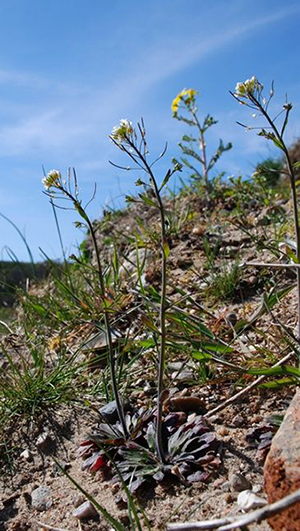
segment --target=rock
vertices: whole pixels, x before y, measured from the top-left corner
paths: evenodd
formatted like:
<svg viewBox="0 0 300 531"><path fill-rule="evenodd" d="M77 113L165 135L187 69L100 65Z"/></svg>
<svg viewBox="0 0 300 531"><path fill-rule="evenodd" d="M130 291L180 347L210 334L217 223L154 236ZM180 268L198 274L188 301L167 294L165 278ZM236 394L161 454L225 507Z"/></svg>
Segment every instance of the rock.
<svg viewBox="0 0 300 531"><path fill-rule="evenodd" d="M81 349L84 352L90 351L105 352L107 351L108 344L108 340L106 332L99 331L87 340L84 344ZM116 346L122 337L119 331L115 329L111 329L111 337L113 346Z"/></svg>
<svg viewBox="0 0 300 531"><path fill-rule="evenodd" d="M171 397L168 402L170 411L175 411L192 412L203 413L206 411L204 401L197 397L191 396L185 397L179 396Z"/></svg>
<svg viewBox="0 0 300 531"><path fill-rule="evenodd" d="M50 487L42 486L39 487L32 491L31 496L31 503L32 507L39 511L44 511L50 508L52 504L51 494L51 490Z"/></svg>
<svg viewBox="0 0 300 531"><path fill-rule="evenodd" d="M238 414L232 419L232 424L237 427L243 426L245 424L245 420L242 415Z"/></svg>
<svg viewBox="0 0 300 531"><path fill-rule="evenodd" d="M264 468L264 472L265 490L267 494L269 503L273 503L300 488L300 390L298 390L293 399L286 413L283 421L271 444L271 448L266 460ZM298 503L269 519L269 523L274 530L279 531L299 531L300 527L300 503Z"/></svg>
<svg viewBox="0 0 300 531"><path fill-rule="evenodd" d="M221 486L221 490L224 492L229 492L230 490L230 483L229 481L225 481Z"/></svg>
<svg viewBox="0 0 300 531"><path fill-rule="evenodd" d="M218 430L217 432L220 437L223 437L229 434L229 431L227 427L223 426L221 426Z"/></svg>
<svg viewBox="0 0 300 531"><path fill-rule="evenodd" d="M171 377L172 379L182 383L185 382L189 382L195 380L194 372L192 370L186 369L184 369L180 372L176 371L171 374Z"/></svg>
<svg viewBox="0 0 300 531"><path fill-rule="evenodd" d="M240 492L251 489L251 484L247 478L243 475L239 473L234 473L229 476L230 490L233 492Z"/></svg>
<svg viewBox="0 0 300 531"><path fill-rule="evenodd" d="M244 490L238 495L237 502L238 506L243 510L247 511L248 510L253 510L257 508L265 506L268 503L265 499L258 496L253 492L250 490Z"/></svg>
<svg viewBox="0 0 300 531"><path fill-rule="evenodd" d="M74 517L80 520L85 520L98 517L99 516L97 511L90 501L87 501L83 503L72 513Z"/></svg>
<svg viewBox="0 0 300 531"><path fill-rule="evenodd" d="M30 451L29 449L25 449L20 455L21 458L29 462L32 462L33 460L33 455Z"/></svg>
<svg viewBox="0 0 300 531"><path fill-rule="evenodd" d="M82 494L78 494L74 499L74 507L77 508L81 505L85 503L86 501L86 499L84 495Z"/></svg>
<svg viewBox="0 0 300 531"><path fill-rule="evenodd" d="M232 495L230 493L226 493L225 496L225 501L227 504L232 503L233 499L232 500Z"/></svg>
<svg viewBox="0 0 300 531"><path fill-rule="evenodd" d="M118 414L117 410L116 401L114 400L101 407L99 410L100 415L104 418L105 421L112 424L118 421ZM123 404L124 410L128 412L129 408L128 404Z"/></svg>

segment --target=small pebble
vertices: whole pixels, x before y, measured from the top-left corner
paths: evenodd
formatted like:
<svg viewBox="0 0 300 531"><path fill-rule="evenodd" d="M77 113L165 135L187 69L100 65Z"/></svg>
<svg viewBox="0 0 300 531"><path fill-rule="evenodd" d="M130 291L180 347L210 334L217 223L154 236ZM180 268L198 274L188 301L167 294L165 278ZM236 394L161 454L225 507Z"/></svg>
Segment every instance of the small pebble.
<svg viewBox="0 0 300 531"><path fill-rule="evenodd" d="M225 426L221 426L218 430L217 432L219 436L223 437L224 436L229 434L229 430Z"/></svg>
<svg viewBox="0 0 300 531"><path fill-rule="evenodd" d="M229 481L225 481L222 485L221 488L223 492L229 492L230 488L230 483Z"/></svg>
<svg viewBox="0 0 300 531"><path fill-rule="evenodd" d="M232 424L237 427L238 427L242 426L245 422L244 417L243 419L242 415L238 414L232 419Z"/></svg>
<svg viewBox="0 0 300 531"><path fill-rule="evenodd" d="M263 418L261 415L255 415L250 419L250 423L253 424L257 424L261 422Z"/></svg>
<svg viewBox="0 0 300 531"><path fill-rule="evenodd" d="M51 490L50 487L45 486L41 486L32 491L31 496L31 506L39 511L44 511L50 508L52 504L51 494Z"/></svg>
<svg viewBox="0 0 300 531"><path fill-rule="evenodd" d="M258 496L253 492L249 490L245 490L239 493L237 500L237 503L240 508L244 510L249 510L254 509L265 506L267 502L265 499Z"/></svg>
<svg viewBox="0 0 300 531"><path fill-rule="evenodd" d="M197 236L201 236L203 235L205 231L203 227L201 226L195 226L192 230L192 234Z"/></svg>
<svg viewBox="0 0 300 531"><path fill-rule="evenodd" d="M263 488L262 489L262 485L255 485L252 487L252 491L256 494L260 492L262 492Z"/></svg>
<svg viewBox="0 0 300 531"><path fill-rule="evenodd" d="M112 485L111 489L113 494L116 494L120 489L120 485L117 483L116 483Z"/></svg>
<svg viewBox="0 0 300 531"><path fill-rule="evenodd" d="M74 511L73 512L73 516L78 519L81 520L87 519L94 518L98 516L98 512L97 511L90 501L87 501L83 503Z"/></svg>
<svg viewBox="0 0 300 531"><path fill-rule="evenodd" d="M239 473L234 473L229 476L230 490L233 492L240 492L245 491L251 489L251 484L245 476Z"/></svg>
<svg viewBox="0 0 300 531"><path fill-rule="evenodd" d="M233 501L231 493L230 494L229 492L225 494L225 502L228 504L232 502Z"/></svg>
<svg viewBox="0 0 300 531"><path fill-rule="evenodd" d="M203 400L197 397L193 396L180 396L176 397L172 397L168 400L170 411L199 412L203 412L205 409L205 405Z"/></svg>

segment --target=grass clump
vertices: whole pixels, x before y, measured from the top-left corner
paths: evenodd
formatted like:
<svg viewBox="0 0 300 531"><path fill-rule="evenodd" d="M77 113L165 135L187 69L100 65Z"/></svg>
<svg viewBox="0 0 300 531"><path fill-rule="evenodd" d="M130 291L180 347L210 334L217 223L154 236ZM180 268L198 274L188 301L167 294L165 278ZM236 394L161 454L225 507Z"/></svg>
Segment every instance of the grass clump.
<svg viewBox="0 0 300 531"><path fill-rule="evenodd" d="M210 273L209 283L205 291L214 301L231 301L236 299L239 294L240 290L240 281L242 277L242 271L239 262L234 262L229 265L223 265L216 269L211 270Z"/></svg>

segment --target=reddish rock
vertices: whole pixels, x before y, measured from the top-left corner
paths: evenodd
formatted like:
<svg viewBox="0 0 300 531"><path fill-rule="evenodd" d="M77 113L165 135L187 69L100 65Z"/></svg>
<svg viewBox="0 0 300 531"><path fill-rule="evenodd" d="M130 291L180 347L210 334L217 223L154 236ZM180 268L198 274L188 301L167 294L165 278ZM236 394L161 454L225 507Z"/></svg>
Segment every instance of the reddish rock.
<svg viewBox="0 0 300 531"><path fill-rule="evenodd" d="M268 496L268 502L272 503L281 499L291 493L300 488L300 390L297 391L288 409L281 425L271 444L271 448L264 466L264 470L265 490ZM269 519L269 523L274 530L279 531L300 531L300 503L298 503Z"/></svg>

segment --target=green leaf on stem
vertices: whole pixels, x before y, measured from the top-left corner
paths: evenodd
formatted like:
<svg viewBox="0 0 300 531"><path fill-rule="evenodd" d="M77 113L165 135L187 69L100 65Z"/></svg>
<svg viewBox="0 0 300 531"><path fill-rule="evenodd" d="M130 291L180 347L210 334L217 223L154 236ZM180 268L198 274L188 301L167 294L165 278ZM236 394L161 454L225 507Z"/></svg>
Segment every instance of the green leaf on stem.
<svg viewBox="0 0 300 531"><path fill-rule="evenodd" d="M170 249L167 239L165 239L165 241L163 243L163 251L165 259L167 259L170 253Z"/></svg>
<svg viewBox="0 0 300 531"><path fill-rule="evenodd" d="M249 374L256 375L276 376L279 375L288 374L300 378L300 369L290 366L276 366L278 367L262 368L254 369L250 369L246 372Z"/></svg>
<svg viewBox="0 0 300 531"><path fill-rule="evenodd" d="M170 169L169 169L159 189L160 192L168 182L170 178L172 175L172 173Z"/></svg>
<svg viewBox="0 0 300 531"><path fill-rule="evenodd" d="M149 205L150 206L154 206L152 207L158 208L158 205L154 202L156 201L151 200L147 195L143 194L139 194L139 196L145 204Z"/></svg>

